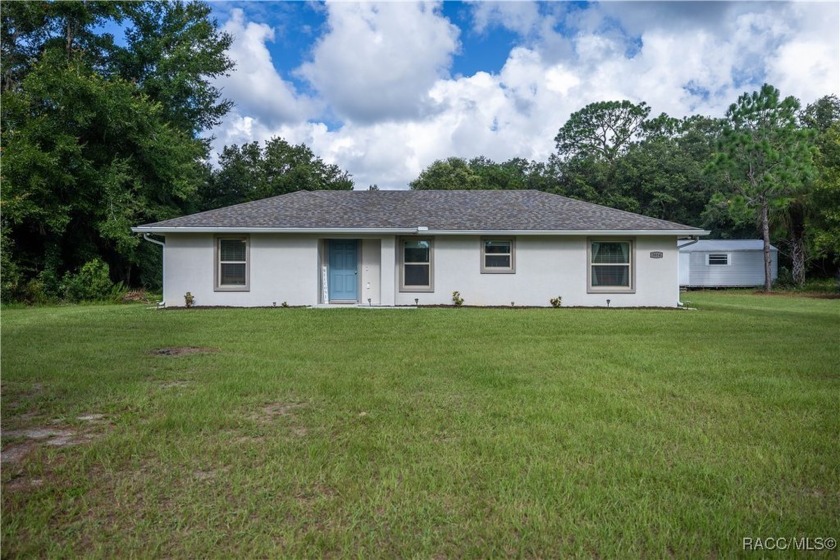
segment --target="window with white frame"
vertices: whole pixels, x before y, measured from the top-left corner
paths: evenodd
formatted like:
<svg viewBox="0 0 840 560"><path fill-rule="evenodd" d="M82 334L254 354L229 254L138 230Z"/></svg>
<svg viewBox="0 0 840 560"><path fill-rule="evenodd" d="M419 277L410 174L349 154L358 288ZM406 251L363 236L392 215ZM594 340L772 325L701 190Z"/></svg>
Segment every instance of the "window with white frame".
<svg viewBox="0 0 840 560"><path fill-rule="evenodd" d="M247 237L218 237L216 241L216 291L249 291L249 241Z"/></svg>
<svg viewBox="0 0 840 560"><path fill-rule="evenodd" d="M513 239L482 239L482 250L481 273L515 273L515 248Z"/></svg>
<svg viewBox="0 0 840 560"><path fill-rule="evenodd" d="M417 238L407 238L400 241L400 290L406 292L428 292L433 290L433 247L431 239Z"/></svg>
<svg viewBox="0 0 840 560"><path fill-rule="evenodd" d="M711 253L707 255L707 265L712 266L729 266L729 253Z"/></svg>
<svg viewBox="0 0 840 560"><path fill-rule="evenodd" d="M633 243L628 240L599 240L590 242L589 251L589 292L617 292L633 290Z"/></svg>

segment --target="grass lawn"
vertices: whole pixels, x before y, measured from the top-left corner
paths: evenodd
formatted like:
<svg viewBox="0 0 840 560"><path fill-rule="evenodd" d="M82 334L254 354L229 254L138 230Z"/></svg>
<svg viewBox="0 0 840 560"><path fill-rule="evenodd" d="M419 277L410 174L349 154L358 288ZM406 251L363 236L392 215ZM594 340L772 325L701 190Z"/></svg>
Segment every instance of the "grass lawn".
<svg viewBox="0 0 840 560"><path fill-rule="evenodd" d="M414 310L206 309L159 311L140 306L83 306L2 310L2 553L4 557L283 557L484 558L504 556L547 557L761 557L741 549L743 537L840 537L840 300L724 292L684 294L697 311L576 309L424 309ZM199 347L183 354L159 352L160 348Z"/></svg>

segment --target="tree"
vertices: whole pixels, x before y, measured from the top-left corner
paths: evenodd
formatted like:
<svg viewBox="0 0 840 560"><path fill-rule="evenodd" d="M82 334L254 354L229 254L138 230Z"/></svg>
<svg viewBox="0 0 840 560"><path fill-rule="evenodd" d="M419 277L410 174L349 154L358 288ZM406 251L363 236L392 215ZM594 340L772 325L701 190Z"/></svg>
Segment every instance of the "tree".
<svg viewBox="0 0 840 560"><path fill-rule="evenodd" d="M513 158L500 164L483 156L478 156L468 161L462 158L452 157L445 160L438 160L422 171L419 177L410 183L411 188L417 190L472 190L476 189L493 190L506 190L533 189L546 190L551 183L548 178L545 164L529 161L523 158Z"/></svg>
<svg viewBox="0 0 840 560"><path fill-rule="evenodd" d="M305 144L293 145L281 138L274 138L267 141L262 148L257 141L242 145L226 146L219 158L219 168L211 172L211 176L199 193L200 209L206 210L301 190L351 190L354 184L349 174L334 164L328 164L315 155Z"/></svg>
<svg viewBox="0 0 840 560"><path fill-rule="evenodd" d="M809 240L811 250L816 257L827 259L836 266L840 266L840 99L832 95L824 97L809 105L803 112L800 118L804 126L815 132L816 156L815 154L816 172L809 202L806 225L811 234Z"/></svg>
<svg viewBox="0 0 840 560"><path fill-rule="evenodd" d="M708 173L705 169L713 152L720 126L717 120L698 116L681 119L674 119L664 114L644 123L644 135L641 140L630 145L625 154L616 161L612 180L623 195L637 203L637 211L650 216L686 224L700 225L702 212L711 194L719 182L714 173Z"/></svg>
<svg viewBox="0 0 840 560"><path fill-rule="evenodd" d="M211 80L232 67L224 52L231 40L209 18L208 6L193 2L33 2L11 2L2 9L3 100L1 141L3 165L2 190L3 232L11 259L25 283L36 277L54 294L63 276L100 257L108 264L113 278L132 283L132 270L149 261L148 254L152 250L130 233L130 225L172 217L190 207L193 196L206 173L207 141L197 137L200 131L217 122L231 105L219 99L219 92L211 86ZM104 29L116 24L126 29L126 46L119 46Z"/></svg>
<svg viewBox="0 0 840 560"><path fill-rule="evenodd" d="M482 178L470 165L464 158L451 157L445 160L437 160L421 172L417 179L410 183L410 188L416 190L445 190L478 189L484 188Z"/></svg>
<svg viewBox="0 0 840 560"><path fill-rule="evenodd" d="M115 50L114 61L115 69L122 78L137 84L141 92L162 106L163 117L168 123L193 136L218 124L232 106L232 101L222 99L220 90L212 84L214 78L229 73L234 63L225 54L233 40L229 34L219 32L217 23L210 19L211 8L207 4L196 2L152 2L140 4L128 3L127 14L131 24L126 30L127 47Z"/></svg>
<svg viewBox="0 0 840 560"><path fill-rule="evenodd" d="M643 124L651 109L643 102L637 105L625 100L593 103L574 113L559 131L555 139L557 151L561 158L581 157L592 158L612 163L628 149L632 142L638 138L643 129Z"/></svg>
<svg viewBox="0 0 840 560"><path fill-rule="evenodd" d="M717 194L712 203L728 205L733 211L748 212L757 216L764 244L765 292L772 290L770 243L770 211L785 204L801 187L812 169L812 154L807 133L797 126L798 100L791 96L781 100L779 90L765 83L759 91L742 94L726 113L727 119L714 164L715 168L724 172L731 188L727 196Z"/></svg>
<svg viewBox="0 0 840 560"><path fill-rule="evenodd" d="M559 191L568 196L633 212L640 211L639 202L625 191L624 186L616 180L617 163L642 136L645 122L650 110L645 103L635 104L625 100L593 103L574 113L559 131L555 138L557 152L553 160L560 173Z"/></svg>

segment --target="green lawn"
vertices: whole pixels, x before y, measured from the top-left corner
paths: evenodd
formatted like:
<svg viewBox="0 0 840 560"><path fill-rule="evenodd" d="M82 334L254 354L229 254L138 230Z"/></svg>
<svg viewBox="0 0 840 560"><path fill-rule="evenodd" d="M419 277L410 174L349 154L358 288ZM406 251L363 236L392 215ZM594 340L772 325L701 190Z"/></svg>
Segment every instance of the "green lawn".
<svg viewBox="0 0 840 560"><path fill-rule="evenodd" d="M743 537L840 537L840 300L725 292L684 294L697 310L506 309L332 310L288 309L158 311L141 306L85 306L2 310L2 544L4 557L349 557L484 558L504 556L545 557L761 557L741 550ZM207 351L166 356L155 349L199 346Z"/></svg>

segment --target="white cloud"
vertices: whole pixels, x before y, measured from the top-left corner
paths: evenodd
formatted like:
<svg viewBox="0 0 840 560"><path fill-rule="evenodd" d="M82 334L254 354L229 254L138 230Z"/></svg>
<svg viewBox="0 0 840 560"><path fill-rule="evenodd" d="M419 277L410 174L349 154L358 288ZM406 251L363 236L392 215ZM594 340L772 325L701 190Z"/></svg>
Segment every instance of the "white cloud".
<svg viewBox="0 0 840 560"><path fill-rule="evenodd" d="M278 74L265 41L273 41L276 33L269 25L250 22L245 23L243 10L237 8L232 10L230 19L223 25L223 30L231 34L234 39L228 55L236 64L235 70L231 75L219 78L215 84L221 88L225 97L234 100L238 112L257 118L266 123L297 122L305 120L314 110L312 100L297 94L294 87Z"/></svg>
<svg viewBox="0 0 840 560"><path fill-rule="evenodd" d="M427 95L429 89L439 77L447 75L453 53L457 50L459 29L439 14L439 4L413 3L340 3L328 3L328 32L320 38L314 48L312 61L301 66L300 74L310 81L339 116L345 120L369 123L384 119L422 118L429 110Z"/></svg>
<svg viewBox="0 0 840 560"><path fill-rule="evenodd" d="M529 1L505 1L503 2L476 2L473 6L473 29L480 33L494 26L504 27L524 36L531 34L540 24L540 11L537 3Z"/></svg>
<svg viewBox="0 0 840 560"><path fill-rule="evenodd" d="M627 99L648 102L654 114L721 116L742 92L756 90L765 80L806 104L826 94L840 94L837 4L768 4L747 2L720 6L610 3L583 9L553 4L535 21L528 5L477 5L473 13L486 15L476 25L488 31L501 20L523 33L522 44L512 48L501 71L451 77L447 71L457 44L458 32L436 8L414 4L329 4L329 29L313 47L313 56L300 72L317 87L325 112L315 117L316 102L296 94L272 67L264 42L273 39L268 27L243 22L240 14L228 22L246 38L238 46L237 59L251 56L240 84L263 79L286 96L281 103L271 104L269 95L250 90L231 96L238 105L216 132L216 146L281 136L294 143L306 142L321 157L351 172L359 189L375 183L384 188L405 188L431 161L451 156L471 157L483 155L500 162L517 156L544 161L554 150L554 137L571 113L594 101ZM325 115L342 117L343 121L328 128Z"/></svg>

